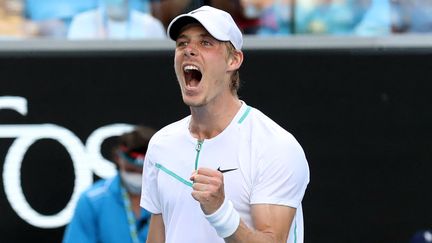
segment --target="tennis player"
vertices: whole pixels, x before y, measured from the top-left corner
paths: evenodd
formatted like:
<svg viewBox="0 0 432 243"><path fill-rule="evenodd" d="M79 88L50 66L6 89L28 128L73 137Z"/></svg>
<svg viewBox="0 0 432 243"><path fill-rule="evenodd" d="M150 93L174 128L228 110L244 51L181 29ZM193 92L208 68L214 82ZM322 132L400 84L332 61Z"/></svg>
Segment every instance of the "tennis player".
<svg viewBox="0 0 432 243"><path fill-rule="evenodd" d="M147 243L220 243L224 242L267 243L303 242L303 216L301 203L309 180L309 168L303 149L292 135L258 110L248 105L237 96L239 85L239 69L243 61L242 42L242 34L230 15L221 10L206 5L186 14L182 14L172 20L167 30L169 37L176 42L174 61L174 67L184 103L190 107L191 115L186 117L163 128L154 135L150 141L144 164L143 186L141 206L152 213ZM263 71L267 71L270 67L263 67Z"/></svg>

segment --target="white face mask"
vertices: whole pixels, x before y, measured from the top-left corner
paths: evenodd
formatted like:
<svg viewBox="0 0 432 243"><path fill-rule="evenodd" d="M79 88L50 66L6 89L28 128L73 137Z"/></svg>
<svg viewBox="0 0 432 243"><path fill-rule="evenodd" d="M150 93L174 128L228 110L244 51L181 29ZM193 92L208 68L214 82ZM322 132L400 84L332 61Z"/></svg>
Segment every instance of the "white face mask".
<svg viewBox="0 0 432 243"><path fill-rule="evenodd" d="M131 193L131 194L138 195L141 193L142 181L142 174L138 173L126 172L127 171L122 171L120 172L121 178L122 178L127 191Z"/></svg>

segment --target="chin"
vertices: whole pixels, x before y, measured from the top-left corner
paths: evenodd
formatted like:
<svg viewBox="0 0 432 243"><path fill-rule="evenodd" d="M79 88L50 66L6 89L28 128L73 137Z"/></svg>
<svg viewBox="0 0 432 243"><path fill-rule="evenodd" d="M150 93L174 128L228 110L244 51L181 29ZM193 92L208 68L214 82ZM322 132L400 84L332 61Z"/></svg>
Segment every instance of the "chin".
<svg viewBox="0 0 432 243"><path fill-rule="evenodd" d="M194 107L199 107L204 106L204 102L200 101L202 100L192 99L187 97L183 97L183 101L187 106Z"/></svg>

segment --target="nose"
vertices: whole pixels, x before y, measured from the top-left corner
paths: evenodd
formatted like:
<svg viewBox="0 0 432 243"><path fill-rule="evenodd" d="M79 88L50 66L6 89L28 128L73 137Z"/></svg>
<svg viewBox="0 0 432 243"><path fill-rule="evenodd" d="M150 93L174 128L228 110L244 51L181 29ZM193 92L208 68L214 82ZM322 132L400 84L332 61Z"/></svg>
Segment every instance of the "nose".
<svg viewBox="0 0 432 243"><path fill-rule="evenodd" d="M190 57L195 56L199 55L198 54L198 53L197 49L192 46L193 45L188 45L184 50L184 56Z"/></svg>

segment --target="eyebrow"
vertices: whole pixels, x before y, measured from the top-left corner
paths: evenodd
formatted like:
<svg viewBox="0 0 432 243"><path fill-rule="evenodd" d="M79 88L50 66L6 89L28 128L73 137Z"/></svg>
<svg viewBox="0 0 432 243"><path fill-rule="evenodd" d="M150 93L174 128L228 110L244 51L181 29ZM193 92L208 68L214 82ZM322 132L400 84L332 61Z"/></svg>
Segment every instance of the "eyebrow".
<svg viewBox="0 0 432 243"><path fill-rule="evenodd" d="M207 32L199 34L199 37L203 37L202 38L206 37L211 38L217 40L216 38L215 38ZM184 38L189 39L191 38L187 36L189 35L181 34L177 37L176 41L177 40L181 38Z"/></svg>

